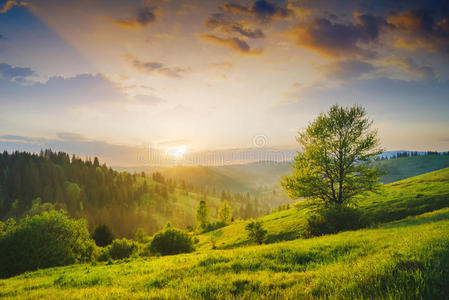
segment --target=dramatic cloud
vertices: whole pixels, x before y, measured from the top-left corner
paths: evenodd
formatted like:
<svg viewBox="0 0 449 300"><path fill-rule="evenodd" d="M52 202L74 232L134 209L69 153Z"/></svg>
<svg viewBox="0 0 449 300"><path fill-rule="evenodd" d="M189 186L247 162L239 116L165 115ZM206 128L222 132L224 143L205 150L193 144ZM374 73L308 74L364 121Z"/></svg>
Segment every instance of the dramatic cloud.
<svg viewBox="0 0 449 300"><path fill-rule="evenodd" d="M1 63L0 66L0 79L13 80L21 80L29 76L31 76L35 74L35 73L32 69L28 68L18 67L13 67L9 64Z"/></svg>
<svg viewBox="0 0 449 300"><path fill-rule="evenodd" d="M222 46L227 47L241 54L252 56L259 55L262 53L262 49L252 49L248 44L248 43L241 39L235 37L231 37L223 38L213 35L209 34L205 34L200 36L200 38L204 41Z"/></svg>
<svg viewBox="0 0 449 300"><path fill-rule="evenodd" d="M341 80L347 80L357 78L357 79L364 75L374 71L375 67L368 63L360 61L354 60L347 60L335 62L319 67L320 70L322 70L327 78Z"/></svg>
<svg viewBox="0 0 449 300"><path fill-rule="evenodd" d="M333 23L327 19L323 18L315 18L294 25L289 33L295 40L296 45L310 50L324 56L332 58L347 57L374 57L375 53L369 49L360 47L360 43L368 44L377 40L382 27L387 25L384 19L366 14L355 14L356 23Z"/></svg>
<svg viewBox="0 0 449 300"><path fill-rule="evenodd" d="M418 65L411 57L401 58L392 57L384 60L387 64L388 64L410 73L419 77L427 79L433 79L436 77L434 69L430 66L425 65L423 66Z"/></svg>
<svg viewBox="0 0 449 300"><path fill-rule="evenodd" d="M419 48L423 48L429 51L438 51L449 52L449 19L445 18L436 22L431 10L423 9L418 10L411 10L397 14L391 15L387 18L388 23L394 26L394 31L396 40L395 47L413 50ZM444 9L441 14L445 17L446 13Z"/></svg>
<svg viewBox="0 0 449 300"><path fill-rule="evenodd" d="M121 19L114 22L116 25L125 28L132 29L136 29L147 26L148 25L152 23L156 22L156 16L159 9L157 6L153 6L149 7L145 7L138 10L135 16L125 19Z"/></svg>
<svg viewBox="0 0 449 300"><path fill-rule="evenodd" d="M294 14L293 10L286 8L281 7L275 3L263 0L255 1L247 5L246 4L232 3L226 3L222 4L221 9L223 11L228 12L234 15L244 15L253 17L260 22L264 23L268 23L274 20L278 20L287 19L293 16Z"/></svg>
<svg viewBox="0 0 449 300"><path fill-rule="evenodd" d="M245 27L241 24L233 21L228 18L223 14L217 13L210 16L204 23L207 28L219 32L227 34L237 34L249 38L264 38L265 36L263 32L259 29L253 30Z"/></svg>
<svg viewBox="0 0 449 300"><path fill-rule="evenodd" d="M150 74L153 73L168 77L181 79L183 77L187 74L191 72L190 68L173 67L169 67L159 62L145 62L140 60L136 57L132 55L126 55L125 59L130 60L133 67L137 70L141 72Z"/></svg>

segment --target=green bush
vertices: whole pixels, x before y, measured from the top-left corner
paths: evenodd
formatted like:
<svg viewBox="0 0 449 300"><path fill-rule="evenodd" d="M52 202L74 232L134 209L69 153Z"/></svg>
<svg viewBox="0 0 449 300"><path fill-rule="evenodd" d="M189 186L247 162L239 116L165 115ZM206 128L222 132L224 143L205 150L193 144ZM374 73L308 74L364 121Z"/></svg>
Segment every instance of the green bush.
<svg viewBox="0 0 449 300"><path fill-rule="evenodd" d="M54 210L23 219L16 225L8 227L6 231L0 237L0 277L7 277L22 273L23 272L42 268L65 265L91 260L95 246L89 235L87 227L87 223L84 219L78 220L70 219L63 211L59 212Z"/></svg>
<svg viewBox="0 0 449 300"><path fill-rule="evenodd" d="M112 244L108 246L108 251L111 259L122 259L130 257L138 248L137 244L133 241L124 238L120 239L115 239L112 243Z"/></svg>
<svg viewBox="0 0 449 300"><path fill-rule="evenodd" d="M162 255L170 255L182 253L188 253L194 250L192 237L186 232L172 227L168 225L165 229L155 234L150 244L150 249L152 253L158 253Z"/></svg>
<svg viewBox="0 0 449 300"><path fill-rule="evenodd" d="M322 208L311 215L308 218L304 229L303 236L306 237L318 236L326 234L331 234L346 230L355 230L367 226L360 210L342 205L344 206L333 206Z"/></svg>
<svg viewBox="0 0 449 300"><path fill-rule="evenodd" d="M246 225L245 229L248 231L248 237L259 245L262 244L265 239L265 236L267 232L263 227L262 225L262 221L258 220L260 221L252 221Z"/></svg>
<svg viewBox="0 0 449 300"><path fill-rule="evenodd" d="M96 227L92 236L95 241L96 245L101 247L105 247L111 244L114 238L114 235L111 230L107 225L103 224Z"/></svg>

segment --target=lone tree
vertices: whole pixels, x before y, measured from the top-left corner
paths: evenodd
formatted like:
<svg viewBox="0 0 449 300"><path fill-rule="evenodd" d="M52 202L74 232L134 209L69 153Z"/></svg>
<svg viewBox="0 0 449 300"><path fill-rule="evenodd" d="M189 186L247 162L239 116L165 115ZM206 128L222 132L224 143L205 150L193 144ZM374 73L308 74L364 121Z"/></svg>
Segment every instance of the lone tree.
<svg viewBox="0 0 449 300"><path fill-rule="evenodd" d="M354 196L363 192L376 190L379 186L380 171L374 166L374 157L381 153L377 136L377 130L371 130L372 122L366 115L366 111L363 107L356 105L349 107L342 107L338 105L333 105L327 114L322 113L304 130L299 132L297 140L303 149L294 159L292 176L284 176L280 182L291 198L303 197L327 204L332 204L340 206L347 203Z"/></svg>
<svg viewBox="0 0 449 300"><path fill-rule="evenodd" d="M207 201L201 200L198 207L197 212L197 216L196 214L197 221L202 229L205 229L209 223L209 211L206 202Z"/></svg>
<svg viewBox="0 0 449 300"><path fill-rule="evenodd" d="M218 214L219 221L222 222L226 224L230 224L232 219L232 210L230 206L227 202L228 201L224 200L222 205L219 209Z"/></svg>

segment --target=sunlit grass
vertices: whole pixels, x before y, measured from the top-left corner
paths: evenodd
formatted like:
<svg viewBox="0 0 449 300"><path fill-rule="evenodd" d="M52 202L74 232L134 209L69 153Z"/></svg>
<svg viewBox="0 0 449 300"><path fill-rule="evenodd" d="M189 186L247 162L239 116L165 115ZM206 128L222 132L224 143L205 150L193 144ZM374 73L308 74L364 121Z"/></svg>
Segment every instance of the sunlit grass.
<svg viewBox="0 0 449 300"><path fill-rule="evenodd" d="M331 298L373 298L378 297L394 299L420 297L440 297L449 290L445 280L449 274L449 208L438 211L410 218L376 228L343 233L305 240L300 239L292 241L260 246L253 246L229 250L210 250L197 253L155 258L141 258L115 262L110 265L105 263L78 265L42 270L0 281L0 296L27 298L147 298L170 299L225 299L234 298L257 299Z"/></svg>

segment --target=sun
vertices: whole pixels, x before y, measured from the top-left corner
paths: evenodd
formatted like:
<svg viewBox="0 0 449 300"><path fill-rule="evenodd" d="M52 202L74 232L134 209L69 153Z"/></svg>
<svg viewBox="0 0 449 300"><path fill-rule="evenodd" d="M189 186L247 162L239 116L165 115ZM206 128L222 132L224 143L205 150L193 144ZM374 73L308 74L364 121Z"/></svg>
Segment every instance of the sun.
<svg viewBox="0 0 449 300"><path fill-rule="evenodd" d="M167 151L167 153L175 158L179 159L180 158L185 154L186 150L186 146L185 145L182 145L178 146L170 147Z"/></svg>

